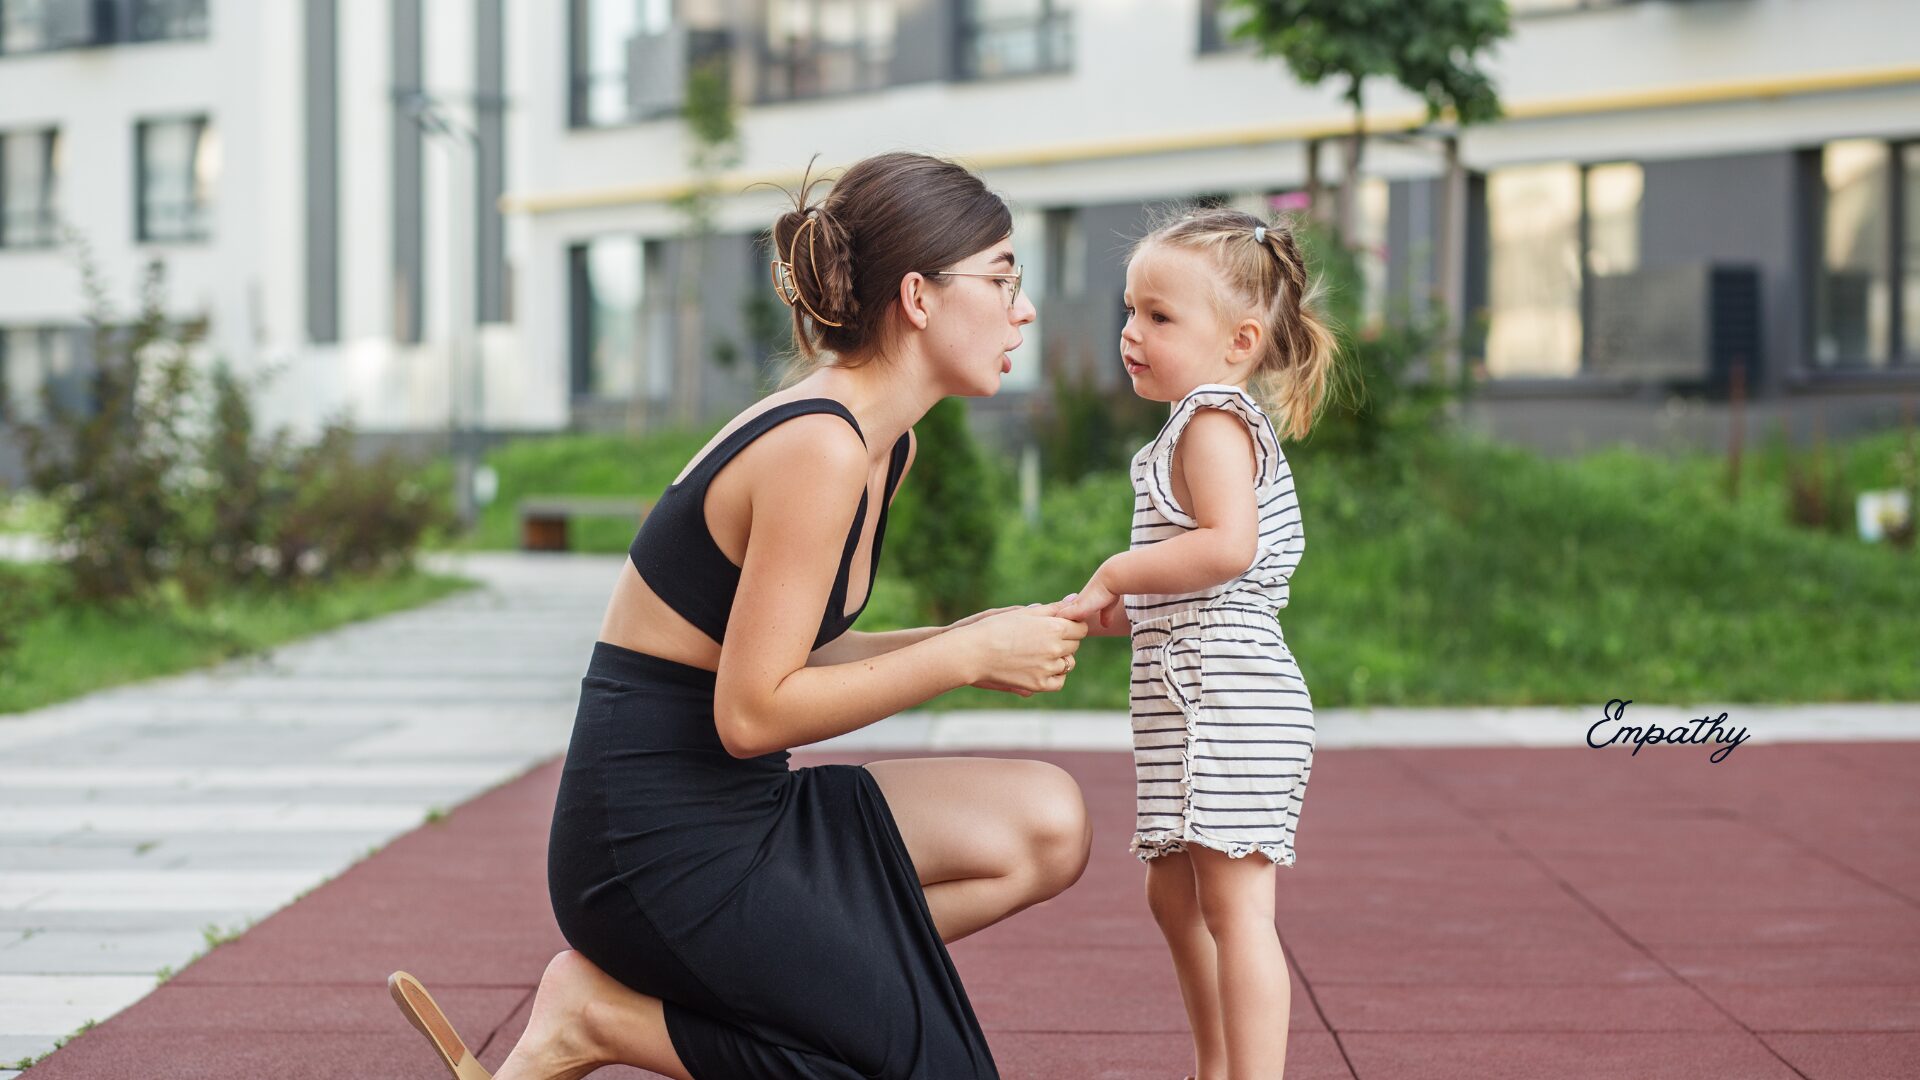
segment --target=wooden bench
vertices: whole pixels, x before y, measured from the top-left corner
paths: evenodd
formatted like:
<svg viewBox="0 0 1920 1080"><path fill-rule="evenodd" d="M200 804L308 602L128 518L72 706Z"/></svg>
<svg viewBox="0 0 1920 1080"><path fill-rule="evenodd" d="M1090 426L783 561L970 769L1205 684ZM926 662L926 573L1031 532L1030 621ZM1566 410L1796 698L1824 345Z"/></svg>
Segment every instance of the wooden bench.
<svg viewBox="0 0 1920 1080"><path fill-rule="evenodd" d="M589 516L625 517L639 524L651 507L649 502L621 498L576 496L542 496L523 499L518 505L521 551L568 551L568 520L574 517Z"/></svg>

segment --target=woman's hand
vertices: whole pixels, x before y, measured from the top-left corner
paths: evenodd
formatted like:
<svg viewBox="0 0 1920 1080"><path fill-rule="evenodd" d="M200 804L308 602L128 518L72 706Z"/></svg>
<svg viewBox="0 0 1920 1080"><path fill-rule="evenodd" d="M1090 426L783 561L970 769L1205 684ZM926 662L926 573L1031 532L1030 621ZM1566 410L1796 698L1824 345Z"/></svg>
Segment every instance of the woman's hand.
<svg viewBox="0 0 1920 1080"><path fill-rule="evenodd" d="M1074 655L1087 632L1085 624L1057 616L1057 605L1036 604L986 613L953 632L964 636L974 654L975 667L981 676L970 684L1029 696L1035 692L1059 690L1076 662Z"/></svg>
<svg viewBox="0 0 1920 1080"><path fill-rule="evenodd" d="M991 616L1010 611L1024 610L1029 607L1038 607L1043 605L1036 603L1027 605L1013 605L983 610L948 624L942 629L950 630L969 625Z"/></svg>

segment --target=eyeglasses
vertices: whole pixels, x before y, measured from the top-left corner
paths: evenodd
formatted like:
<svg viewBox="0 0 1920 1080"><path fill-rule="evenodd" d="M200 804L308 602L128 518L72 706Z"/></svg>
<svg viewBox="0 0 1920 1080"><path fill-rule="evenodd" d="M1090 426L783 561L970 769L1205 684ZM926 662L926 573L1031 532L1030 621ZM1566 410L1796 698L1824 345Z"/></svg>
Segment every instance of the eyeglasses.
<svg viewBox="0 0 1920 1080"><path fill-rule="evenodd" d="M995 274L967 273L947 271L933 271L923 272L923 276L932 277L970 277L983 278L1012 283L1012 288L1008 300L1008 311L1012 310L1020 293L1024 270L1023 266L1017 266L1012 274Z"/></svg>

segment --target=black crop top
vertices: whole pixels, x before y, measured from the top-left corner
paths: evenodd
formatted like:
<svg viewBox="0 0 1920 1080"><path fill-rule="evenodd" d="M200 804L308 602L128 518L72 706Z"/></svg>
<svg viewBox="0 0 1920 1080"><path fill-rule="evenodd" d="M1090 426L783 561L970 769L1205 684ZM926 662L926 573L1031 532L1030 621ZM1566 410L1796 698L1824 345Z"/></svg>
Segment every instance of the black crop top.
<svg viewBox="0 0 1920 1080"><path fill-rule="evenodd" d="M850 410L832 398L807 398L774 405L739 426L708 453L682 481L668 485L644 520L628 552L637 572L661 600L718 643L722 640L742 572L715 543L704 519L704 503L708 485L720 469L758 436L790 418L811 413L834 412L846 419L865 443L865 437ZM885 485L887 501L883 503L873 539L867 601L851 616L844 615L852 561L867 514L869 495L863 491L813 649L845 634L871 600L891 498L903 470L910 445L908 433L903 433L892 449Z"/></svg>

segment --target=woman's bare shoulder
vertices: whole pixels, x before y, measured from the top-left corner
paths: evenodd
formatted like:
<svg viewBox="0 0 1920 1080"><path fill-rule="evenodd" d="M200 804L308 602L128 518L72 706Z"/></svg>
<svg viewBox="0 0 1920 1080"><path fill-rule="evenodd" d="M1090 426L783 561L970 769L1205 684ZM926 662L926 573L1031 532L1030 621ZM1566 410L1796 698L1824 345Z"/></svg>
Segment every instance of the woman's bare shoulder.
<svg viewBox="0 0 1920 1080"><path fill-rule="evenodd" d="M761 434L742 455L753 477L756 497L765 485L766 492L775 496L804 494L815 499L851 492L855 498L865 490L869 468L868 452L861 436L844 417L828 412L803 414L785 421Z"/></svg>

